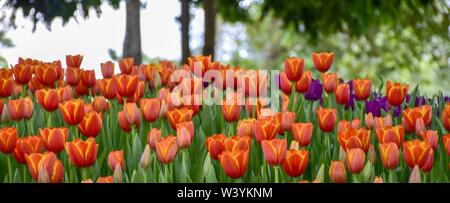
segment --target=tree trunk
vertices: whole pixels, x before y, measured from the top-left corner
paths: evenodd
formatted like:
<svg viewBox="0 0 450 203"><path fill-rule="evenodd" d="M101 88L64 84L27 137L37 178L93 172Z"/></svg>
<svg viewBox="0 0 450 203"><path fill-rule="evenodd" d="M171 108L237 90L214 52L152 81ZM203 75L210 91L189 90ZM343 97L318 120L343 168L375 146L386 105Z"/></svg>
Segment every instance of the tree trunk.
<svg viewBox="0 0 450 203"><path fill-rule="evenodd" d="M214 59L215 49L216 25L216 4L215 0L204 0L204 10L205 14L204 25L205 32L204 33L204 40L203 55L208 56L206 55L211 55Z"/></svg>
<svg viewBox="0 0 450 203"><path fill-rule="evenodd" d="M125 38L123 46L123 57L133 57L135 64L141 64L142 60L141 42L140 23L140 0L126 0L126 27Z"/></svg>
<svg viewBox="0 0 450 203"><path fill-rule="evenodd" d="M186 64L188 62L188 58L190 55L189 36L190 12L189 14L189 0L181 0L181 16L180 20L181 26L181 32L182 56L181 60L182 64Z"/></svg>

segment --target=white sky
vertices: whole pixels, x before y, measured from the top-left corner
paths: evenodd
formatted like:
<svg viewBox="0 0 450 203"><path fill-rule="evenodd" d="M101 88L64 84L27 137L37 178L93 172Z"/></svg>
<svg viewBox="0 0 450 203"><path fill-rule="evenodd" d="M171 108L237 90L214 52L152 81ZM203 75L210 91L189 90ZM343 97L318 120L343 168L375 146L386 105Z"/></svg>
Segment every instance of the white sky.
<svg viewBox="0 0 450 203"><path fill-rule="evenodd" d="M60 59L65 64L65 54L83 54L84 56L82 67L89 69L95 68L98 76L100 76L99 63L109 60L108 49L112 48L120 55L122 52L122 45L125 33L125 6L123 1L119 9L115 10L107 4L102 5L102 13L99 19L93 10L89 19L78 18L78 23L72 19L63 28L61 19L55 20L51 27L52 31L47 30L43 24L39 24L36 31L32 33L32 22L28 19L24 19L21 13L17 17L16 23L19 28L7 31L7 37L11 39L16 47L1 50L2 56L8 60L8 63L16 63L18 57L28 57L48 61ZM179 28L180 26L176 19L180 14L180 4L179 0L152 0L147 2L145 9L141 9L141 29L142 49L144 54L152 58L158 57L173 60L180 59L181 51L180 45L181 37ZM193 16L191 20L191 49L200 46L200 40L198 36L201 36L203 32L203 9L190 9Z"/></svg>

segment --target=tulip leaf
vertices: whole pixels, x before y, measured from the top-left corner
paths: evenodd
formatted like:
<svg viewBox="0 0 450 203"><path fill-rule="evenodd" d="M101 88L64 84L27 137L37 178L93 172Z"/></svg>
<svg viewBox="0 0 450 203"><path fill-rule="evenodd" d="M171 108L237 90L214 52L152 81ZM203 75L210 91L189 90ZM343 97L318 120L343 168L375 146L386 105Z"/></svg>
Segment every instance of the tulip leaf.
<svg viewBox="0 0 450 203"><path fill-rule="evenodd" d="M419 96L419 84L417 84L414 89L410 97L409 105L407 106L412 107L416 106L415 105L415 101L416 103L417 96Z"/></svg>
<svg viewBox="0 0 450 203"><path fill-rule="evenodd" d="M22 183L21 175L18 169L16 168L13 179L14 184L15 183Z"/></svg>
<svg viewBox="0 0 450 203"><path fill-rule="evenodd" d="M141 156L143 151L141 141L138 134L136 134L132 136L134 136L134 139L132 149L132 155L133 165L131 165L131 167L136 168L138 168L140 159Z"/></svg>

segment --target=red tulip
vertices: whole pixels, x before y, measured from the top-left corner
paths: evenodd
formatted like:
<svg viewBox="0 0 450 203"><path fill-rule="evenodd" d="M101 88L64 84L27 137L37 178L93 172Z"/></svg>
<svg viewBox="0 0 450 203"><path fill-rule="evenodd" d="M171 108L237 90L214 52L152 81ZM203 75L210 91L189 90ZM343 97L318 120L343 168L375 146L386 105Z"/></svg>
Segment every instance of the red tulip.
<svg viewBox="0 0 450 203"><path fill-rule="evenodd" d="M282 165L284 170L288 175L292 177L296 177L301 176L304 172L307 166L309 157L309 152L306 150L299 150L291 149L287 151L285 160Z"/></svg>
<svg viewBox="0 0 450 203"><path fill-rule="evenodd" d="M114 74L114 63L110 61L106 61L108 62L102 63L100 64L101 68L101 71L103 78L112 78L112 77Z"/></svg>
<svg viewBox="0 0 450 203"><path fill-rule="evenodd" d="M331 164L329 170L330 181L333 183L345 183L347 178L347 175L344 163L342 162L344 161L331 161Z"/></svg>
<svg viewBox="0 0 450 203"><path fill-rule="evenodd" d="M183 108L177 109L179 108L176 108L169 110L166 114L169 121L171 125L172 129L176 130L176 124L186 121L190 121L192 120L193 110L187 108Z"/></svg>
<svg viewBox="0 0 450 203"><path fill-rule="evenodd" d="M104 98L106 97L101 96L97 96L95 97L94 98L92 104L93 107L96 112L100 113L108 111L110 107L110 105L109 101Z"/></svg>
<svg viewBox="0 0 450 203"><path fill-rule="evenodd" d="M259 119L254 122L253 128L255 137L258 143L261 143L262 140L270 140L275 138L280 128L281 128L280 123L276 122L275 122L271 119Z"/></svg>
<svg viewBox="0 0 450 203"><path fill-rule="evenodd" d="M379 144L380 157L385 168L391 169L395 169L398 166L400 153L398 147L396 143L390 142L389 143Z"/></svg>
<svg viewBox="0 0 450 203"><path fill-rule="evenodd" d="M285 72L281 72L280 75L280 87L283 93L289 95L291 94L292 90L292 84L287 77Z"/></svg>
<svg viewBox="0 0 450 203"><path fill-rule="evenodd" d="M226 174L228 176L232 178L239 178L243 176L244 175L247 168L249 156L249 151L236 150L234 151L224 151L219 155L219 159L220 163Z"/></svg>
<svg viewBox="0 0 450 203"><path fill-rule="evenodd" d="M314 127L312 123L292 123L291 126L292 126L292 130L294 137L294 139L298 142L300 146L305 147L309 145L311 141L313 130Z"/></svg>
<svg viewBox="0 0 450 203"><path fill-rule="evenodd" d="M365 156L364 151L359 148L355 148L351 149L347 149L346 154L346 163L348 168L351 173L360 173L364 166L365 160Z"/></svg>
<svg viewBox="0 0 450 203"><path fill-rule="evenodd" d="M0 150L2 153L9 154L13 153L16 147L17 139L18 141L18 136L16 128L15 128L4 127L0 129Z"/></svg>
<svg viewBox="0 0 450 203"><path fill-rule="evenodd" d="M448 155L450 156L450 134L447 134L443 136L443 141L444 147Z"/></svg>
<svg viewBox="0 0 450 203"><path fill-rule="evenodd" d="M431 106L427 105L422 106L413 108L407 108L402 111L402 123L404 128L407 133L411 133L415 131L420 133L425 127L430 125L432 116L431 115ZM421 125L424 124L425 126Z"/></svg>
<svg viewBox="0 0 450 203"><path fill-rule="evenodd" d="M81 78L83 85L89 88L93 87L95 85L96 81L95 71L93 70L83 70L81 76Z"/></svg>
<svg viewBox="0 0 450 203"><path fill-rule="evenodd" d="M119 150L117 151L111 151L108 156L108 165L110 168L110 169L114 171L116 167L120 167L122 171L123 171L125 163L124 164L124 159L123 150Z"/></svg>
<svg viewBox="0 0 450 203"><path fill-rule="evenodd" d="M113 80L115 80L115 82L117 89L117 95L119 95L122 97L132 97L135 93L138 88L138 83L139 81L137 76L125 75L124 73L123 75L115 76L113 76Z"/></svg>
<svg viewBox="0 0 450 203"><path fill-rule="evenodd" d="M335 128L337 117L337 113L336 109L318 108L317 110L316 108L317 119L320 129L324 132L331 132Z"/></svg>
<svg viewBox="0 0 450 203"><path fill-rule="evenodd" d="M80 54L76 55L66 55L66 63L67 67L72 67L79 68L81 65L83 59L83 55L79 55Z"/></svg>
<svg viewBox="0 0 450 203"><path fill-rule="evenodd" d="M281 126L283 131L291 131L291 124L295 122L296 115L295 112L285 112L278 114L281 115Z"/></svg>
<svg viewBox="0 0 450 203"><path fill-rule="evenodd" d="M219 155L225 150L225 140L227 140L227 137L223 134L215 134L206 138L206 147L212 159L218 160L219 159Z"/></svg>
<svg viewBox="0 0 450 203"><path fill-rule="evenodd" d="M285 139L274 139L270 140L262 140L261 143L262 149L266 160L269 165L279 165L283 163L286 157L287 147L287 143Z"/></svg>
<svg viewBox="0 0 450 203"><path fill-rule="evenodd" d="M91 137L90 137L85 141L77 138L71 142L66 142L65 147L68 156L72 163L76 166L80 168L91 167L89 166L95 165L94 164L96 160L98 148L98 144L96 144L95 139Z"/></svg>
<svg viewBox="0 0 450 203"><path fill-rule="evenodd" d="M338 133L338 139L339 143L343 148L344 150L356 148L360 148L361 149L365 152L367 152L370 144L370 130L367 130L363 128L360 129L348 128Z"/></svg>
<svg viewBox="0 0 450 203"><path fill-rule="evenodd" d="M346 83L342 83L338 85L336 89L335 94L336 103L342 105L347 105L350 99L350 89L348 84Z"/></svg>
<svg viewBox="0 0 450 203"><path fill-rule="evenodd" d="M16 147L14 151L13 155L16 161L21 164L26 164L25 155L33 153L39 153L43 152L44 148L44 143L41 137L39 136L31 136L27 137L19 138L16 144Z"/></svg>
<svg viewBox="0 0 450 203"><path fill-rule="evenodd" d="M29 171L31 175L35 181L43 181L46 183L59 183L63 180L64 176L64 168L61 161L58 159L54 153L51 152L43 154L37 153L33 153L26 156L26 160ZM43 176L48 176L46 181L39 178Z"/></svg>
<svg viewBox="0 0 450 203"><path fill-rule="evenodd" d="M434 149L432 150L436 150L438 144L439 138L437 131L433 130L432 130L421 131L420 136Z"/></svg>
<svg viewBox="0 0 450 203"><path fill-rule="evenodd" d="M336 90L339 83L337 73L323 73L322 76L323 87L326 92L330 94L333 94Z"/></svg>
<svg viewBox="0 0 450 203"><path fill-rule="evenodd" d="M398 106L402 104L404 100L405 100L409 85L407 84L404 85L400 83L393 83L390 81L387 82L386 93L387 99L390 105L394 106Z"/></svg>
<svg viewBox="0 0 450 203"><path fill-rule="evenodd" d="M57 153L61 152L64 148L64 145L68 137L68 128L67 128L61 127L63 128L47 128L39 129L39 133L43 141L44 141L45 147L47 150L52 152Z"/></svg>
<svg viewBox="0 0 450 203"><path fill-rule="evenodd" d="M393 127L392 126L388 127L385 127L376 129L376 133L379 143L383 144L384 143L388 143L392 142L396 144L398 148L400 148L404 140L404 130L402 126L400 125Z"/></svg>
<svg viewBox="0 0 450 203"><path fill-rule="evenodd" d="M122 74L130 75L132 72L132 68L134 65L134 58L130 57L128 58L124 58L119 60L119 67Z"/></svg>
<svg viewBox="0 0 450 203"><path fill-rule="evenodd" d="M301 78L296 84L296 92L301 93L306 93L308 91L312 81L312 75L311 71L307 71L305 72L304 72Z"/></svg>
<svg viewBox="0 0 450 203"><path fill-rule="evenodd" d="M427 172L431 170L434 162L434 151L428 142L416 140L411 140L413 141L407 141L403 143L403 156L405 161L410 168L414 168L415 164L425 172Z"/></svg>
<svg viewBox="0 0 450 203"><path fill-rule="evenodd" d="M34 71L38 81L43 85L46 86L53 86L55 82L58 78L58 73L57 66L53 65L43 64L44 65L36 66L35 65Z"/></svg>
<svg viewBox="0 0 450 203"><path fill-rule="evenodd" d="M325 52L317 53L313 52L312 54L312 58L315 66L317 70L323 73L328 71L329 70L334 59L334 53L332 52L329 53Z"/></svg>
<svg viewBox="0 0 450 203"><path fill-rule="evenodd" d="M80 68L73 67L69 67L65 69L65 75L66 83L73 87L78 85L81 79L82 71Z"/></svg>
<svg viewBox="0 0 450 203"><path fill-rule="evenodd" d="M16 64L13 68L13 72L15 80L18 84L24 85L28 83L31 79L33 74L33 66L29 65L21 64Z"/></svg>
<svg viewBox="0 0 450 203"><path fill-rule="evenodd" d="M139 128L141 121L141 113L139 109L135 103L127 103L123 106L123 110L118 113L118 118L120 127L121 127L123 131L130 132L131 130L131 126L133 125L137 128Z"/></svg>
<svg viewBox="0 0 450 203"><path fill-rule="evenodd" d="M194 125L192 121L186 121L176 124L176 140L178 147L182 149L187 148L188 148L192 141L194 136Z"/></svg>
<svg viewBox="0 0 450 203"><path fill-rule="evenodd" d="M161 107L161 100L157 98L147 99L148 98L144 98L140 100L140 107L143 114L145 120L149 122L155 122L159 117L159 115Z"/></svg>
<svg viewBox="0 0 450 203"><path fill-rule="evenodd" d="M240 117L241 107L242 106L238 105L237 100L233 99L229 100L225 100L222 105L222 112L226 122L233 122L238 121Z"/></svg>
<svg viewBox="0 0 450 203"><path fill-rule="evenodd" d="M236 134L239 136L246 136L251 138L253 135L253 126L255 121L256 120L251 118L249 119L245 119L239 120L238 124L237 125Z"/></svg>
<svg viewBox="0 0 450 203"><path fill-rule="evenodd" d="M161 134L161 130L157 128L152 128L148 133L148 143L151 149L155 150L156 148L156 144L162 140Z"/></svg>
<svg viewBox="0 0 450 203"><path fill-rule="evenodd" d="M60 100L60 96L57 90L55 89L39 89L41 90L37 90L35 93L36 98L39 103L46 111L51 112L56 111L54 110L58 109L58 104Z"/></svg>
<svg viewBox="0 0 450 203"><path fill-rule="evenodd" d="M93 137L95 138L100 132L102 128L102 121L101 114L100 114L95 111L91 111L91 112L85 114L82 121L81 122L78 126L79 131L80 129L81 134L85 136L86 137Z"/></svg>
<svg viewBox="0 0 450 203"><path fill-rule="evenodd" d="M9 97L12 93L14 86L14 81L12 77L5 78L1 78L0 76L0 97Z"/></svg>
<svg viewBox="0 0 450 203"><path fill-rule="evenodd" d="M352 81L353 85L355 98L358 100L365 100L370 96L372 84L372 81L368 79L355 79Z"/></svg>
<svg viewBox="0 0 450 203"><path fill-rule="evenodd" d="M235 150L242 151L249 151L251 147L251 138L247 137L235 136L231 136L225 140L225 150L228 151L237 151Z"/></svg>
<svg viewBox="0 0 450 203"><path fill-rule="evenodd" d="M293 58L289 58L285 59L285 66L284 70L288 79L293 82L296 82L300 80L302 76L304 67L304 60L305 59L301 58L291 57Z"/></svg>
<svg viewBox="0 0 450 203"><path fill-rule="evenodd" d="M165 137L159 142L156 143L156 149L157 157L160 163L164 164L168 164L172 162L178 151L178 147L176 141L176 137L172 136L174 135L170 135L166 137Z"/></svg>
<svg viewBox="0 0 450 203"><path fill-rule="evenodd" d="M63 118L65 122L69 124L70 125L78 125L83 119L85 113L84 104L83 100L79 99L72 99L59 104L59 108Z"/></svg>
<svg viewBox="0 0 450 203"><path fill-rule="evenodd" d="M205 72L209 70L211 65L211 56L197 56L193 57L189 57L188 59L188 63L191 70L197 77L202 77L205 73Z"/></svg>
<svg viewBox="0 0 450 203"><path fill-rule="evenodd" d="M447 131L450 131L450 103L447 103L444 108L442 114L442 123L444 127Z"/></svg>
<svg viewBox="0 0 450 203"><path fill-rule="evenodd" d="M32 116L34 108L33 102L31 101L30 97L25 97L27 98L12 100L8 100L8 112L12 119L16 121L18 121L24 119L30 119Z"/></svg>

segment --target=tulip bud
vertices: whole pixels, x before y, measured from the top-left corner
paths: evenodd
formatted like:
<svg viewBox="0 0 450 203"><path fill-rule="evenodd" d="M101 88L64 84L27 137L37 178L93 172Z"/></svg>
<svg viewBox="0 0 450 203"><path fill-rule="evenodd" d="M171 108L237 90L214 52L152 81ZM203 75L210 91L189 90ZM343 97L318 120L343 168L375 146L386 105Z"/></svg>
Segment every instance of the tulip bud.
<svg viewBox="0 0 450 203"><path fill-rule="evenodd" d="M42 165L39 167L38 174L38 183L50 183L50 178L46 168Z"/></svg>
<svg viewBox="0 0 450 203"><path fill-rule="evenodd" d="M366 112L365 117L366 127L370 129L373 129L375 125L374 117L373 116L371 112L370 112L367 114Z"/></svg>
<svg viewBox="0 0 450 203"><path fill-rule="evenodd" d="M141 156L140 162L140 166L142 169L146 169L150 166L151 162L151 153L150 146L147 144L144 151Z"/></svg>
<svg viewBox="0 0 450 203"><path fill-rule="evenodd" d="M419 117L421 118L417 118L416 120L415 131L416 135L420 135L423 130L424 132L425 128L425 124L423 118Z"/></svg>
<svg viewBox="0 0 450 203"><path fill-rule="evenodd" d="M290 149L299 150L299 143L297 141L293 140L290 145Z"/></svg>
<svg viewBox="0 0 450 203"><path fill-rule="evenodd" d="M113 175L115 184L116 183L121 183L122 181L122 170L120 166L121 165L116 165L115 170L114 168L114 173Z"/></svg>
<svg viewBox="0 0 450 203"><path fill-rule="evenodd" d="M374 174L374 167L373 169L372 164L369 160L369 162L367 162L362 172L363 174L364 181L367 182L370 180L372 180L372 178Z"/></svg>
<svg viewBox="0 0 450 203"><path fill-rule="evenodd" d="M376 158L376 153L373 145L371 144L369 147L367 154L367 158L373 165L376 161L377 157Z"/></svg>
<svg viewBox="0 0 450 203"><path fill-rule="evenodd" d="M338 156L340 161L345 161L346 157L346 153L342 146L340 146L339 153L339 155Z"/></svg>
<svg viewBox="0 0 450 203"><path fill-rule="evenodd" d="M323 168L325 168L324 164L322 164L318 171L315 180L314 178L314 182L319 183L323 183L324 181L324 173L325 169Z"/></svg>
<svg viewBox="0 0 450 203"><path fill-rule="evenodd" d="M93 183L92 179L88 178L90 179L82 180L82 183Z"/></svg>
<svg viewBox="0 0 450 203"><path fill-rule="evenodd" d="M421 179L419 167L416 164L409 178L409 183L421 183Z"/></svg>
<svg viewBox="0 0 450 203"><path fill-rule="evenodd" d="M384 179L383 181L382 177L378 176L376 176L373 182L374 183L384 183Z"/></svg>

